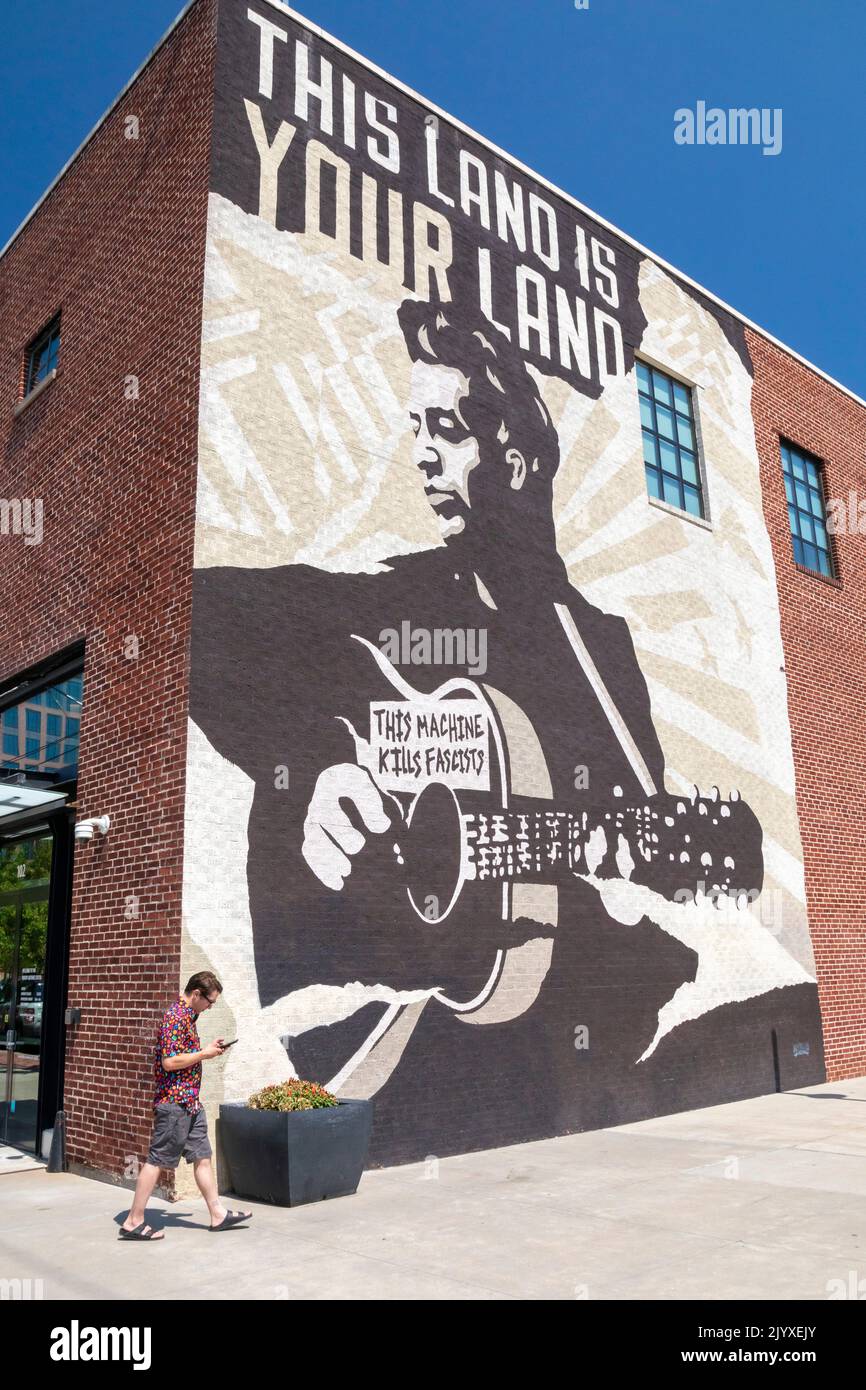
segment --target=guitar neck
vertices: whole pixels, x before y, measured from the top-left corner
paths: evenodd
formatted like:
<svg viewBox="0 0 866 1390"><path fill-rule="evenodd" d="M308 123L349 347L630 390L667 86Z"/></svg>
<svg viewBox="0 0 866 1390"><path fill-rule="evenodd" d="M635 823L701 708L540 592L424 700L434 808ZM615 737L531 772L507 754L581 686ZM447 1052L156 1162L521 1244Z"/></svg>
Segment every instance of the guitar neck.
<svg viewBox="0 0 866 1390"><path fill-rule="evenodd" d="M749 888L748 874L754 875L755 828L760 851L760 828L748 807L738 799L676 797L663 793L634 806L617 801L607 806L590 806L583 810L558 810L545 803L522 801L509 809L474 811L463 814L468 857L477 880L531 880L560 884L580 874L631 877L640 882L692 883L703 878L709 886L728 892L734 884Z"/></svg>

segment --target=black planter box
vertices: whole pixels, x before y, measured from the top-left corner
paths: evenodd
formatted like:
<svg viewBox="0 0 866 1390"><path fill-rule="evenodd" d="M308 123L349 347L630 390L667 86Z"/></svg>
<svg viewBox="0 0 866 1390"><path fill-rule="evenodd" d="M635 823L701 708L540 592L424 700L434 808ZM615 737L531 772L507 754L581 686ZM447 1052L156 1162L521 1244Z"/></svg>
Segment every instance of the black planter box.
<svg viewBox="0 0 866 1390"><path fill-rule="evenodd" d="M219 1110L219 1136L231 1191L240 1196L290 1207L356 1192L367 1155L372 1124L373 1104L370 1100L340 1100L337 1106L290 1112L253 1110L243 1102L221 1103Z"/></svg>

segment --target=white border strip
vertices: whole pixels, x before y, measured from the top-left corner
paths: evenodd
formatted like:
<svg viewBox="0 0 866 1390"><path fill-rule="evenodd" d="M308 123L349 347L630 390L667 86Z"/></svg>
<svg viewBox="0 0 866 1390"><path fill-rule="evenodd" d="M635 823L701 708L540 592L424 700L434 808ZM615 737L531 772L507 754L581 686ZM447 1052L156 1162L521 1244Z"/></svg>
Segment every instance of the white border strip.
<svg viewBox="0 0 866 1390"><path fill-rule="evenodd" d="M812 362L670 263L512 155L362 55L280 0L258 0L278 10L411 98L551 192L691 287L861 406L866 407L866 399L828 374ZM115 100L96 124L1 250L0 259L4 255L96 133L123 99L130 88L197 0L190 0Z"/></svg>
<svg viewBox="0 0 866 1390"><path fill-rule="evenodd" d="M658 792L644 759L616 705L611 697L565 603L555 602L554 608L577 659L610 724L611 728L646 795L651 796Z"/></svg>

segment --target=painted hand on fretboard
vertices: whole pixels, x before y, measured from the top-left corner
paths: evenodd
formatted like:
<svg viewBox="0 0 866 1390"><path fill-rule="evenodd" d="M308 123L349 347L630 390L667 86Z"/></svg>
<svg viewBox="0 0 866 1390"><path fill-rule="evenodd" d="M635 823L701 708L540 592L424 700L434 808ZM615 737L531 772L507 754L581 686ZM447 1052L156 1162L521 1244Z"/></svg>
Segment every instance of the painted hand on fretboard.
<svg viewBox="0 0 866 1390"><path fill-rule="evenodd" d="M525 879L561 883L573 875L626 878L653 888L660 895L671 898L682 889L729 893L760 891L763 882L762 831L752 811L737 793L723 800L716 789L706 797L695 790L691 797L661 794L636 805L612 804L565 812L547 808L544 803L521 803L506 811L479 812L465 817L469 858L477 880Z"/></svg>

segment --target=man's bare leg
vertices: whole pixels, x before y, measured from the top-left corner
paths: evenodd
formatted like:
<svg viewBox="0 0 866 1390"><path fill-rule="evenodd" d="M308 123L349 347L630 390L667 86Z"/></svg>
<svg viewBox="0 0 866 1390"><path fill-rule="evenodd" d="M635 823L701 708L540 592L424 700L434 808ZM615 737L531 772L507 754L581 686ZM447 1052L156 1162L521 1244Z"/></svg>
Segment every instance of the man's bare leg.
<svg viewBox="0 0 866 1390"><path fill-rule="evenodd" d="M210 1158L202 1158L194 1161L193 1167L195 1180L206 1203L210 1214L212 1227L219 1225L227 1215L227 1210L222 1204L219 1197L215 1176ZM252 1212L244 1214L251 1216Z"/></svg>
<svg viewBox="0 0 866 1390"><path fill-rule="evenodd" d="M121 1229L131 1231L145 1220L146 1207L157 1181L160 1169L152 1163L145 1162L140 1171L137 1181L132 1204L127 1218ZM151 1239L164 1239L164 1232L155 1232ZM151 1229L149 1225L144 1228L142 1235L148 1235Z"/></svg>

